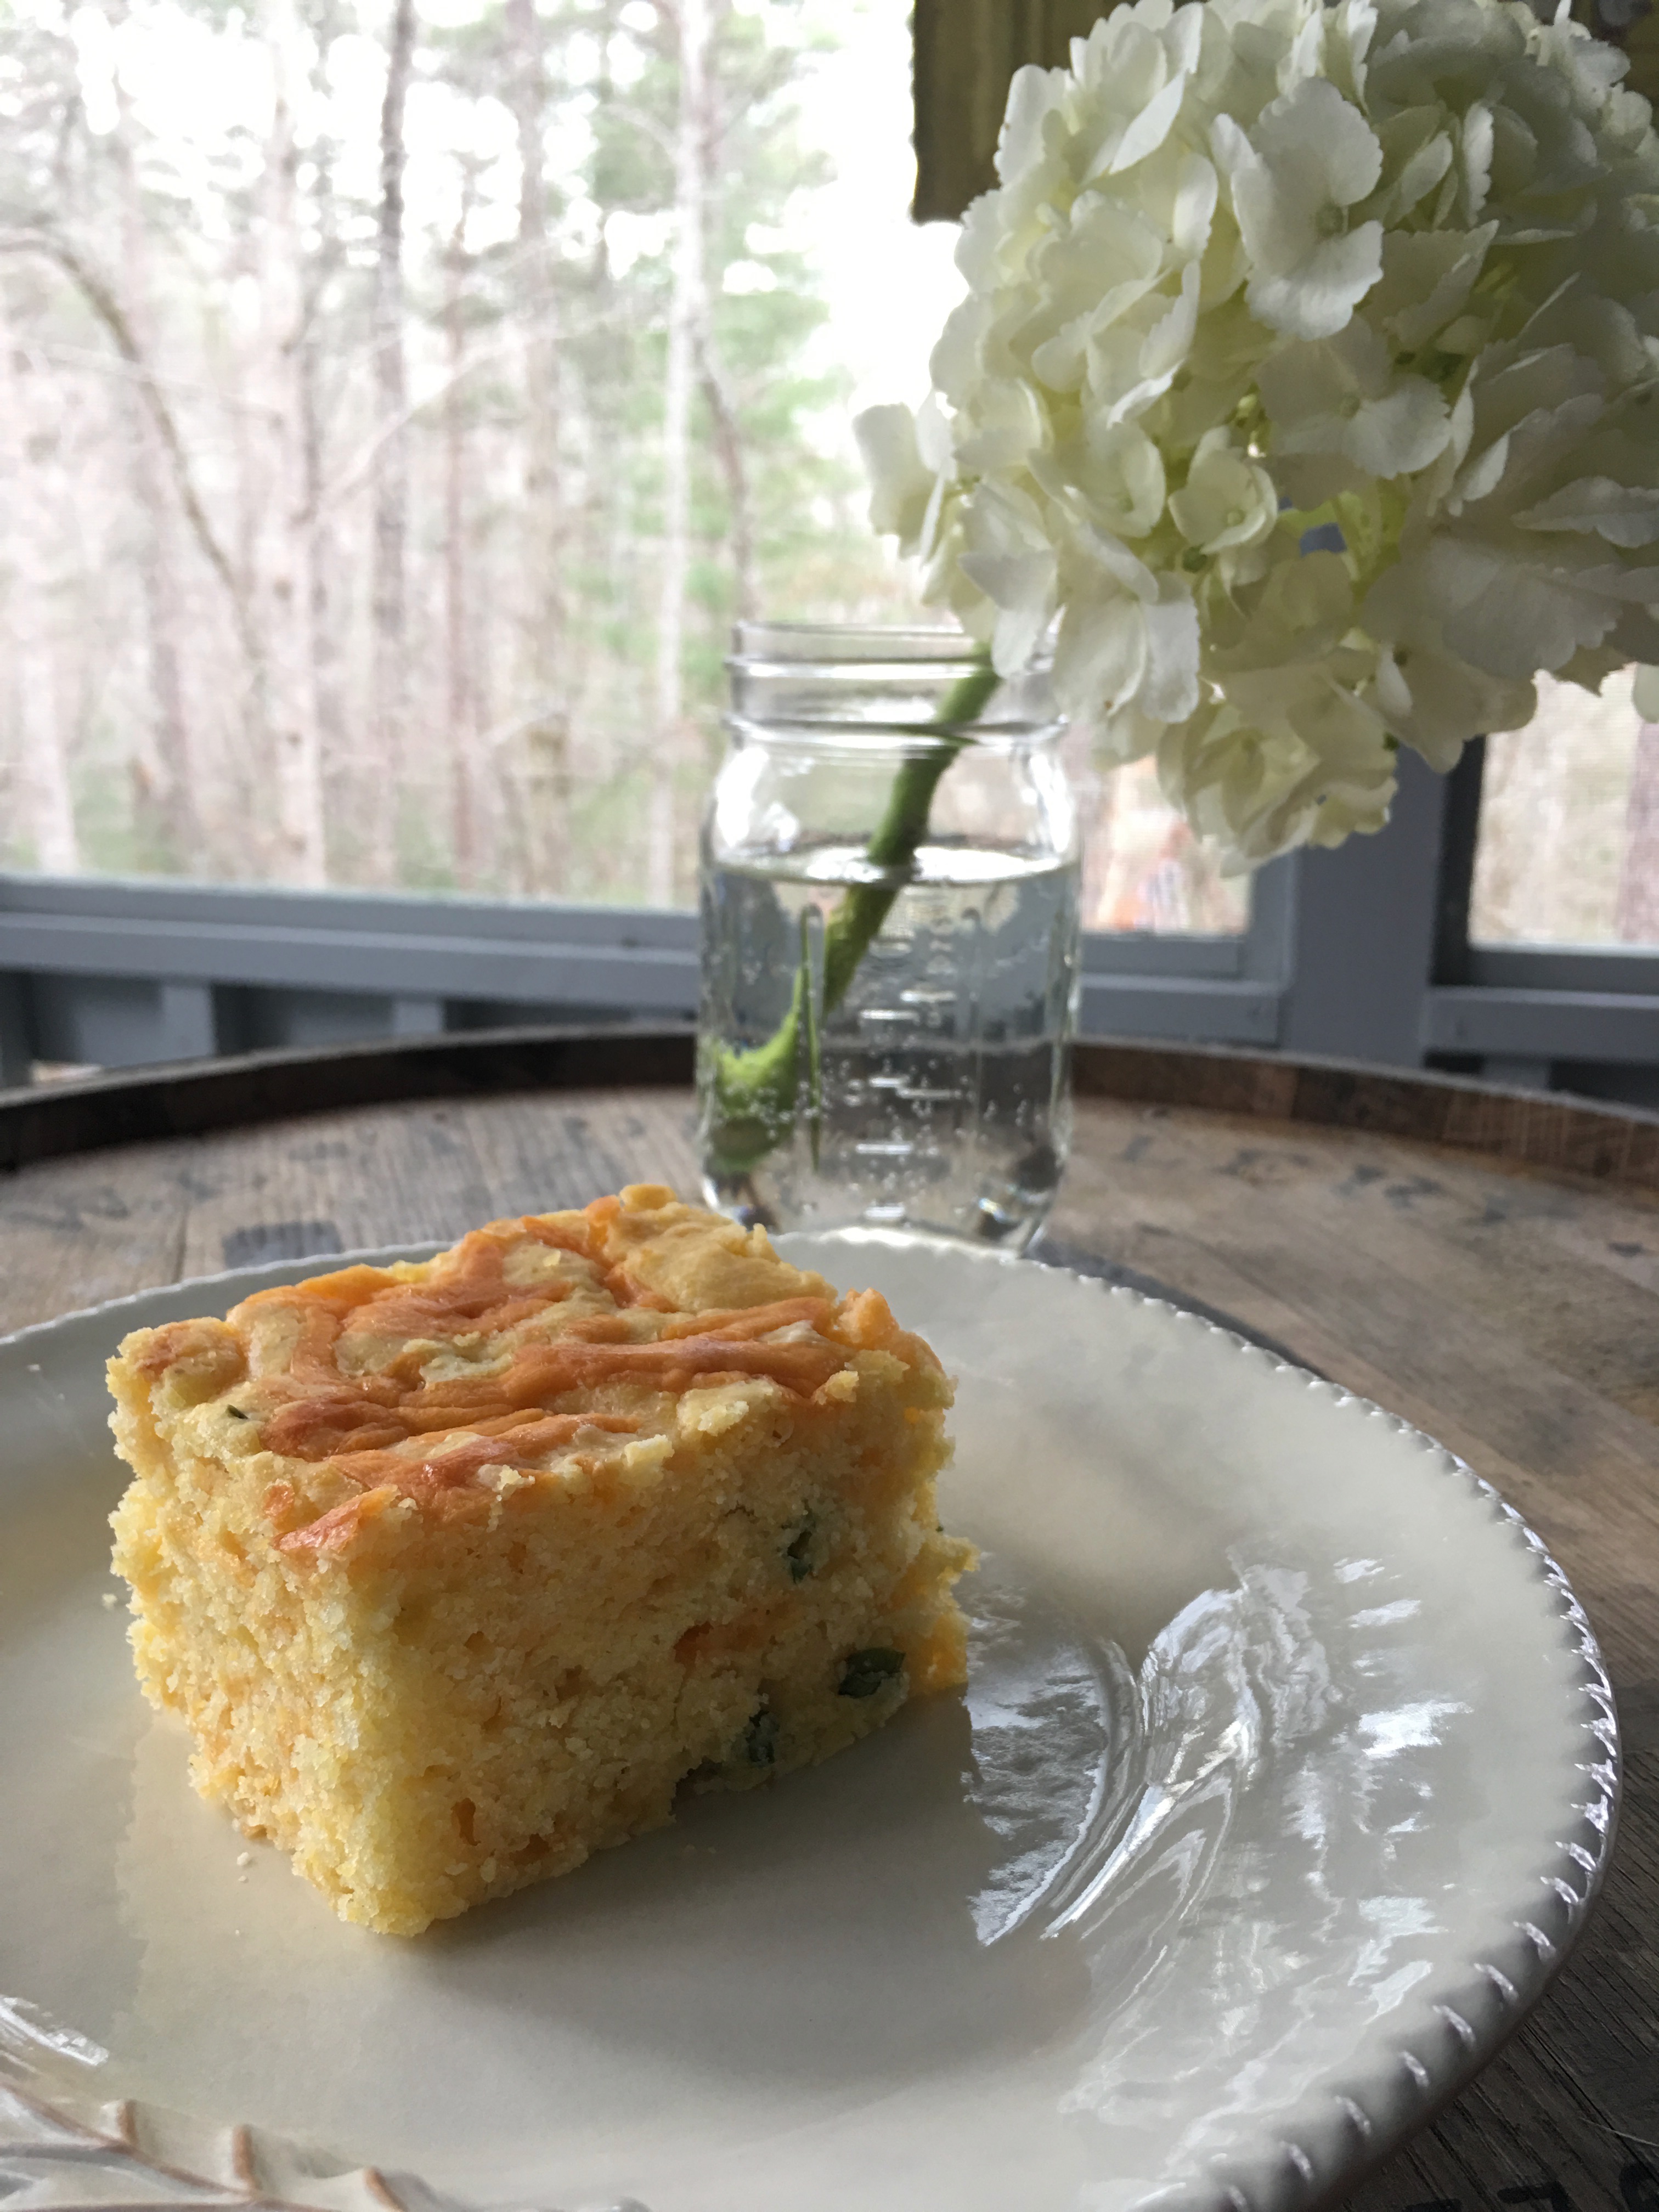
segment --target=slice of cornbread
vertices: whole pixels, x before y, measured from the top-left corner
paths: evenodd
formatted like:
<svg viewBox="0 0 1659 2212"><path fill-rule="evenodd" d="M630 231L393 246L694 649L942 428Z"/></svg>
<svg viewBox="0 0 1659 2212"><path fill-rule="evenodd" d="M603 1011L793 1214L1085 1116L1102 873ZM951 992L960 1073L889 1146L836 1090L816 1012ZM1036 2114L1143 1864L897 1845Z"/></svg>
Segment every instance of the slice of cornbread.
<svg viewBox="0 0 1659 2212"><path fill-rule="evenodd" d="M963 1622L949 1589L973 1554L938 1529L933 1492L951 1390L935 1356L870 1291L847 1296L778 1259L763 1235L677 1202L667 1188L637 1185L583 1209L489 1224L428 1263L355 1267L252 1296L227 1316L134 1333L110 1365L117 1443L135 1476L113 1517L116 1570L131 1584L137 1671L151 1703L182 1714L194 1739L197 1790L280 1845L346 1919L398 1934L576 1866L592 1851L667 1820L682 1784L744 1788L841 1749L886 1720L909 1695L963 1680Z"/></svg>

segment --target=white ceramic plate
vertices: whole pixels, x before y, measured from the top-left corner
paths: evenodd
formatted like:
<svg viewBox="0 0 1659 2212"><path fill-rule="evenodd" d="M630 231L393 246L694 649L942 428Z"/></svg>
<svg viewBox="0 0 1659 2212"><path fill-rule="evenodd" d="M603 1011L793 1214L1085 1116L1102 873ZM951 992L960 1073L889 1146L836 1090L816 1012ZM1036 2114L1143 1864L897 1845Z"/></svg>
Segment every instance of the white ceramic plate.
<svg viewBox="0 0 1659 2212"><path fill-rule="evenodd" d="M874 1236L785 1241L844 1285L877 1284L961 1378L946 1523L983 1546L969 1692L920 1705L856 1750L760 1796L700 1801L678 1826L408 1942L344 1926L268 1847L253 1850L186 1788L183 1740L137 1698L106 1573L105 1519L123 1480L106 1444L101 1360L126 1328L226 1304L305 1263L152 1293L0 1344L0 2197L21 2179L28 2205L280 2197L331 2207L373 2201L381 2168L402 2202L644 2207L663 2212L1103 2212L1139 2207L1295 2207L1346 2185L1491 2054L1571 1947L1606 1863L1617 1789L1611 1698L1585 1619L1537 1540L1467 1470L1402 1424L1168 1306L1036 1267Z"/></svg>

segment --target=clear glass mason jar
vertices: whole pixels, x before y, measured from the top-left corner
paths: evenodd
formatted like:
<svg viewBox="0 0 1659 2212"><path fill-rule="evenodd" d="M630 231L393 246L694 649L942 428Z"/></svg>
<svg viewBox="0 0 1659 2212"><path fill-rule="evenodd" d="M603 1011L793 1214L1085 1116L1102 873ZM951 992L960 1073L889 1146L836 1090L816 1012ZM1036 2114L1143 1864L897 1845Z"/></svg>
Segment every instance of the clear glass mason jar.
<svg viewBox="0 0 1659 2212"><path fill-rule="evenodd" d="M1022 1247L1050 1206L1070 1142L1069 1054L1078 986L1079 860L1076 807L1059 751L1063 732L1043 667L1000 684L960 632L763 623L739 625L731 668L730 749L712 790L702 834L699 1133L706 1199L729 1214L782 1228L870 1223Z"/></svg>

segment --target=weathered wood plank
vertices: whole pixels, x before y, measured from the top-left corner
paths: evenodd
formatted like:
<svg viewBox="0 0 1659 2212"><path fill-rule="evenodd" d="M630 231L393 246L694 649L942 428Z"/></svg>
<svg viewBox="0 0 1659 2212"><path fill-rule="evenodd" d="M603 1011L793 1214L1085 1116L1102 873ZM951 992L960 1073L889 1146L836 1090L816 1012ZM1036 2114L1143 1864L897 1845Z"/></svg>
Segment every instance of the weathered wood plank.
<svg viewBox="0 0 1659 2212"><path fill-rule="evenodd" d="M292 1244L325 1254L397 1243L443 1242L496 1210L458 1105L441 1103L392 1110L388 1124L364 1112L328 1115L196 1140L205 1188L189 1215L185 1240L185 1273L212 1272L264 1257L302 1256ZM239 1240L262 1237L265 1249L239 1248Z"/></svg>
<svg viewBox="0 0 1659 2212"><path fill-rule="evenodd" d="M693 1051L690 1030L587 1032L520 1030L341 1048L327 1053L267 1053L0 1094L0 1171L95 1148L239 1128L299 1115L429 1098L496 1097L531 1089L554 1094L611 1085L679 1088L691 1080ZM1174 1048L1087 1040L1075 1050L1078 1095L1389 1134L1632 1188L1659 1188L1659 1115L1553 1095L1507 1092L1455 1078L1261 1055L1221 1048Z"/></svg>
<svg viewBox="0 0 1659 2212"><path fill-rule="evenodd" d="M185 1226L192 1200L196 1171L188 1146L136 1148L132 1152L96 1153L53 1164L43 1171L0 1179L0 1249L6 1263L0 1272L0 1332L175 1279L181 1268Z"/></svg>
<svg viewBox="0 0 1659 2212"><path fill-rule="evenodd" d="M1502 1091L1463 1079L1249 1054L1220 1048L1170 1048L1089 1042L1077 1048L1075 1064L1078 1094L1391 1135L1636 1188L1659 1188L1659 1115L1633 1109L1605 1108L1559 1095Z"/></svg>
<svg viewBox="0 0 1659 2212"><path fill-rule="evenodd" d="M465 1109L468 1127L501 1212L513 1213L558 1205L574 1205L633 1180L661 1181L694 1198L697 1192L697 1167L692 1137L690 1101L684 1092L634 1091L626 1093L592 1091L552 1099L511 1098Z"/></svg>
<svg viewBox="0 0 1659 2212"><path fill-rule="evenodd" d="M692 1079L693 1039L690 1027L644 1031L619 1026L614 1030L574 1030L539 1028L376 1042L325 1052L264 1052L0 1093L0 1171L100 1146L136 1144L313 1113L416 1099L468 1097L543 1087L556 1090L600 1085L684 1085Z"/></svg>
<svg viewBox="0 0 1659 2212"><path fill-rule="evenodd" d="M1557 1466L1572 1422L1560 1390L1587 1389L1609 1410L1635 1416L1634 1448L1646 1455L1659 1377L1659 1293L1626 1255L1659 1255L1659 1205L1645 1194L1610 1194L1514 1175L1401 1146L1304 1129L1274 1139L1243 1119L1187 1117L1149 1125L1128 1181L1118 1164L1102 1164L1092 1145L1081 1146L1054 1226L1076 1237L1085 1213L1099 1229L1145 1220L1149 1196L1157 1203L1137 1254L1115 1255L1159 1274L1150 1243L1180 1230L1230 1255L1237 1273L1295 1294L1326 1315L1345 1309L1344 1339L1352 1345L1381 1334L1407 1363L1390 1370L1409 1383L1423 1361L1462 1376L1508 1357L1537 1427L1526 1440ZM1358 1279L1351 1261L1357 1245L1368 1263ZM1528 1382L1529 1372L1550 1375L1548 1388ZM1492 1339L1477 1352L1470 1337L1483 1330ZM1490 1441L1524 1458L1496 1431Z"/></svg>

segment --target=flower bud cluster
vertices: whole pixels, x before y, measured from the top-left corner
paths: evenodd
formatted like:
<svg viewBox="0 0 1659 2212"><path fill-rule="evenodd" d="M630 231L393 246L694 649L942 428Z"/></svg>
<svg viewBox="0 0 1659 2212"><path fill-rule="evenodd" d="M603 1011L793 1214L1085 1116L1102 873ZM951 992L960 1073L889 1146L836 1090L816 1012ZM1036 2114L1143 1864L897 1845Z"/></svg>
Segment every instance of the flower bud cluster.
<svg viewBox="0 0 1659 2212"><path fill-rule="evenodd" d="M874 487L872 520L922 562L928 599L950 608L1009 675L1053 635L1056 688L1066 712L1096 720L1115 761L1155 752L1165 793L1242 866L1301 843L1331 844L1386 819L1400 744L1448 769L1469 737L1527 720L1540 669L1593 690L1622 664L1659 662L1659 151L1647 102L1620 86L1625 59L1565 18L1545 24L1520 0L1133 0L1074 44L1070 70L1023 70L1012 83L994 190L969 210L957 258L969 288L935 349L926 405L872 409L857 426Z"/></svg>

